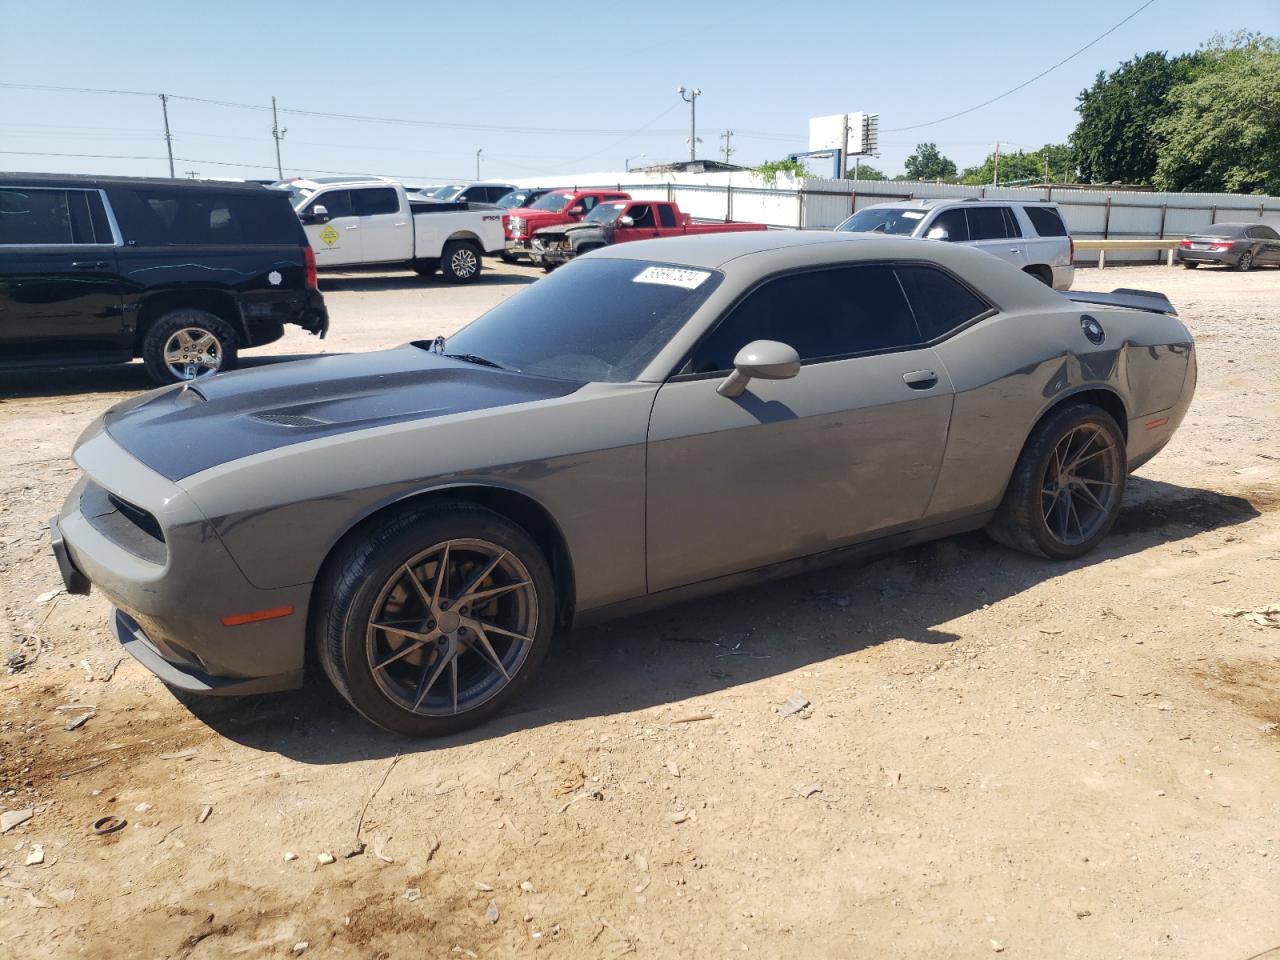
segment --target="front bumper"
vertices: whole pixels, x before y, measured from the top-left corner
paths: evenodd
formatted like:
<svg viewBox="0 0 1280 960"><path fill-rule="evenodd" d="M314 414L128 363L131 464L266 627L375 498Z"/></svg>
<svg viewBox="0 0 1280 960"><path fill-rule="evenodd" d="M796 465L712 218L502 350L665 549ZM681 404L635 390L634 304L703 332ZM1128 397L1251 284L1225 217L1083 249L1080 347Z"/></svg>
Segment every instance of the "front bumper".
<svg viewBox="0 0 1280 960"><path fill-rule="evenodd" d="M75 458L85 473L50 526L53 550L69 592L87 593L91 583L113 604L113 628L124 649L169 685L191 692L236 695L294 688L302 685L310 583L265 591L250 584L206 518L182 488L150 470L123 450L98 424L76 449ZM289 607L291 613L277 618L226 626L222 618Z"/></svg>
<svg viewBox="0 0 1280 960"><path fill-rule="evenodd" d="M504 248L505 253L509 256L518 257L526 257L530 255L531 251L531 241L527 239L509 239L505 241Z"/></svg>

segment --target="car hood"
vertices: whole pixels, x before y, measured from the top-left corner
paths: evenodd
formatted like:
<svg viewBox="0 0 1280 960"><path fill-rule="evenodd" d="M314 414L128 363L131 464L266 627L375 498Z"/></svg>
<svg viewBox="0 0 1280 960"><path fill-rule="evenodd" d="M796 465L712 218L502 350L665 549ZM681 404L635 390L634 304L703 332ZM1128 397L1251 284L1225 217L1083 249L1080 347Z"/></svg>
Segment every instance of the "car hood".
<svg viewBox="0 0 1280 960"><path fill-rule="evenodd" d="M553 221L562 222L569 219L566 214L543 210L535 210L528 208L520 208L509 211L509 216L522 218L526 223L534 225Z"/></svg>
<svg viewBox="0 0 1280 960"><path fill-rule="evenodd" d="M455 360L431 352L424 342L383 351L316 358L221 374L186 385L164 388L115 406L104 417L105 430L131 455L165 477L175 482L220 464L304 441L411 420L418 420L564 397L581 388L579 383L533 377Z"/></svg>

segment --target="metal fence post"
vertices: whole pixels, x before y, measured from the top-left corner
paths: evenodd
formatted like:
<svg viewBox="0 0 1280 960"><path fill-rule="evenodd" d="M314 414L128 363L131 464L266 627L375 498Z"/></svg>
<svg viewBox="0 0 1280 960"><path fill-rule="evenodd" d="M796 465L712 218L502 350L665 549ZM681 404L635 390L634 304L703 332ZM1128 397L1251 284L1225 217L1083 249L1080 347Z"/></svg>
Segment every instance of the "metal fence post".
<svg viewBox="0 0 1280 960"><path fill-rule="evenodd" d="M1159 230L1159 239L1163 240L1165 236L1165 228L1168 205L1167 201L1161 205L1161 214ZM1168 265L1172 266L1172 250L1170 250L1167 257ZM1157 251L1156 262L1159 263L1160 259L1159 253Z"/></svg>
<svg viewBox="0 0 1280 960"><path fill-rule="evenodd" d="M1111 211L1112 200L1110 195L1108 195L1105 202L1103 239L1109 239L1109 226Z"/></svg>
<svg viewBox="0 0 1280 960"><path fill-rule="evenodd" d="M726 212L725 223L730 222L732 218L733 199L732 184L730 183L726 185Z"/></svg>
<svg viewBox="0 0 1280 960"><path fill-rule="evenodd" d="M1216 204L1211 207L1211 225L1216 223L1217 204Z"/></svg>

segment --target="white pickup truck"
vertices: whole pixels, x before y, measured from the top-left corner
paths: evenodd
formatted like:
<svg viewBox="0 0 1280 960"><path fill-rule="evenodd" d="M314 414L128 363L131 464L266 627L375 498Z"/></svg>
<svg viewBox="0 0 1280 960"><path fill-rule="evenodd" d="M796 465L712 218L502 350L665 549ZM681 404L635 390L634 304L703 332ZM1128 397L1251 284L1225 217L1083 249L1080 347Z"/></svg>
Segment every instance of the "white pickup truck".
<svg viewBox="0 0 1280 960"><path fill-rule="evenodd" d="M325 178L314 180L293 180L278 185L292 194L294 208L301 221L320 269L378 265L410 267L425 277L440 271L446 280L458 283L471 282L479 276L483 255L502 253L505 243L501 210L471 209L467 203L411 202L401 184L387 180Z"/></svg>

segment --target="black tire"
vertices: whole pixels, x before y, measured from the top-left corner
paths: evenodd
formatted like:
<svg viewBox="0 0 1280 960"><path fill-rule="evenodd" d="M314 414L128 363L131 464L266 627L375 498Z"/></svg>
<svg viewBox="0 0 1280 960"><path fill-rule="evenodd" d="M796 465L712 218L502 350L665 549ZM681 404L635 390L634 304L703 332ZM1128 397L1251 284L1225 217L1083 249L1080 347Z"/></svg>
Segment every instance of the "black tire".
<svg viewBox="0 0 1280 960"><path fill-rule="evenodd" d="M1250 270L1254 263L1254 259L1252 251L1245 251L1238 259L1234 267L1237 272L1246 272Z"/></svg>
<svg viewBox="0 0 1280 960"><path fill-rule="evenodd" d="M524 529L491 510L458 501L444 501L395 513L372 524L330 557L314 594L319 599L312 613L312 636L324 671L335 688L365 718L386 729L410 736L438 736L474 726L499 711L508 701L526 688L549 649L556 619L555 583L549 565L540 548ZM375 629L370 624L376 605L386 602L388 588L408 565L446 542L482 542L505 551L528 575L536 601L533 627L526 627L532 639L509 680L498 681L498 675L473 645L454 662L461 664L463 656L477 658L468 662L473 673L488 671L498 686L472 708L447 715L424 715L395 700L379 682L369 658L377 651ZM423 677L451 638L438 638L420 647L419 666L411 656L402 656L403 671L420 671ZM506 658L520 641L511 640L502 657ZM462 704L455 687L455 703ZM458 611L468 610L459 600Z"/></svg>
<svg viewBox="0 0 1280 960"><path fill-rule="evenodd" d="M450 283L468 283L477 280L482 270L482 252L476 244L470 241L456 241L448 241L443 247L440 265L443 278Z"/></svg>
<svg viewBox="0 0 1280 960"><path fill-rule="evenodd" d="M1024 272L1048 286L1052 287L1053 281L1052 269L1044 265L1033 265L1024 268Z"/></svg>
<svg viewBox="0 0 1280 960"><path fill-rule="evenodd" d="M1128 473L1123 434L1112 416L1097 406L1081 402L1066 404L1046 417L1030 435L1016 464L1003 500L988 528L988 533L998 542L1013 549L1052 559L1074 559L1088 552L1110 531L1119 513ZM1058 518L1048 504L1058 505L1059 499L1056 495L1046 503L1046 484L1054 484L1049 475L1055 453L1068 438L1074 431L1079 435L1092 428L1099 432L1114 453L1094 456L1100 474L1105 466L1108 487L1090 486L1089 491L1109 490L1111 499L1103 501L1104 510L1096 510L1081 497L1077 503L1094 514L1088 536L1081 525L1079 542L1068 542L1051 528L1045 514ZM1069 493L1065 501L1069 509L1073 500ZM1104 480L1096 479L1086 482L1101 485Z"/></svg>
<svg viewBox="0 0 1280 960"><path fill-rule="evenodd" d="M431 259L421 259L413 261L412 267L417 274L424 277L431 277L440 269L440 261L433 258Z"/></svg>
<svg viewBox="0 0 1280 960"><path fill-rule="evenodd" d="M499 254L499 256L503 263L510 264L515 264L519 261L519 257L504 251Z"/></svg>
<svg viewBox="0 0 1280 960"><path fill-rule="evenodd" d="M1190 270L1196 269L1199 265L1199 262L1185 261L1184 260L1183 265L1185 269Z"/></svg>
<svg viewBox="0 0 1280 960"><path fill-rule="evenodd" d="M214 314L198 309L180 308L165 313L148 327L142 342L141 353L147 373L153 381L162 384L181 382L235 368L238 360L239 338L231 325ZM190 367L200 371L194 376L179 375L166 358L165 351L171 340L185 330L198 331L213 338L216 343L218 362L213 369L204 370L205 362L192 363ZM200 357L212 356L206 351L202 351Z"/></svg>

